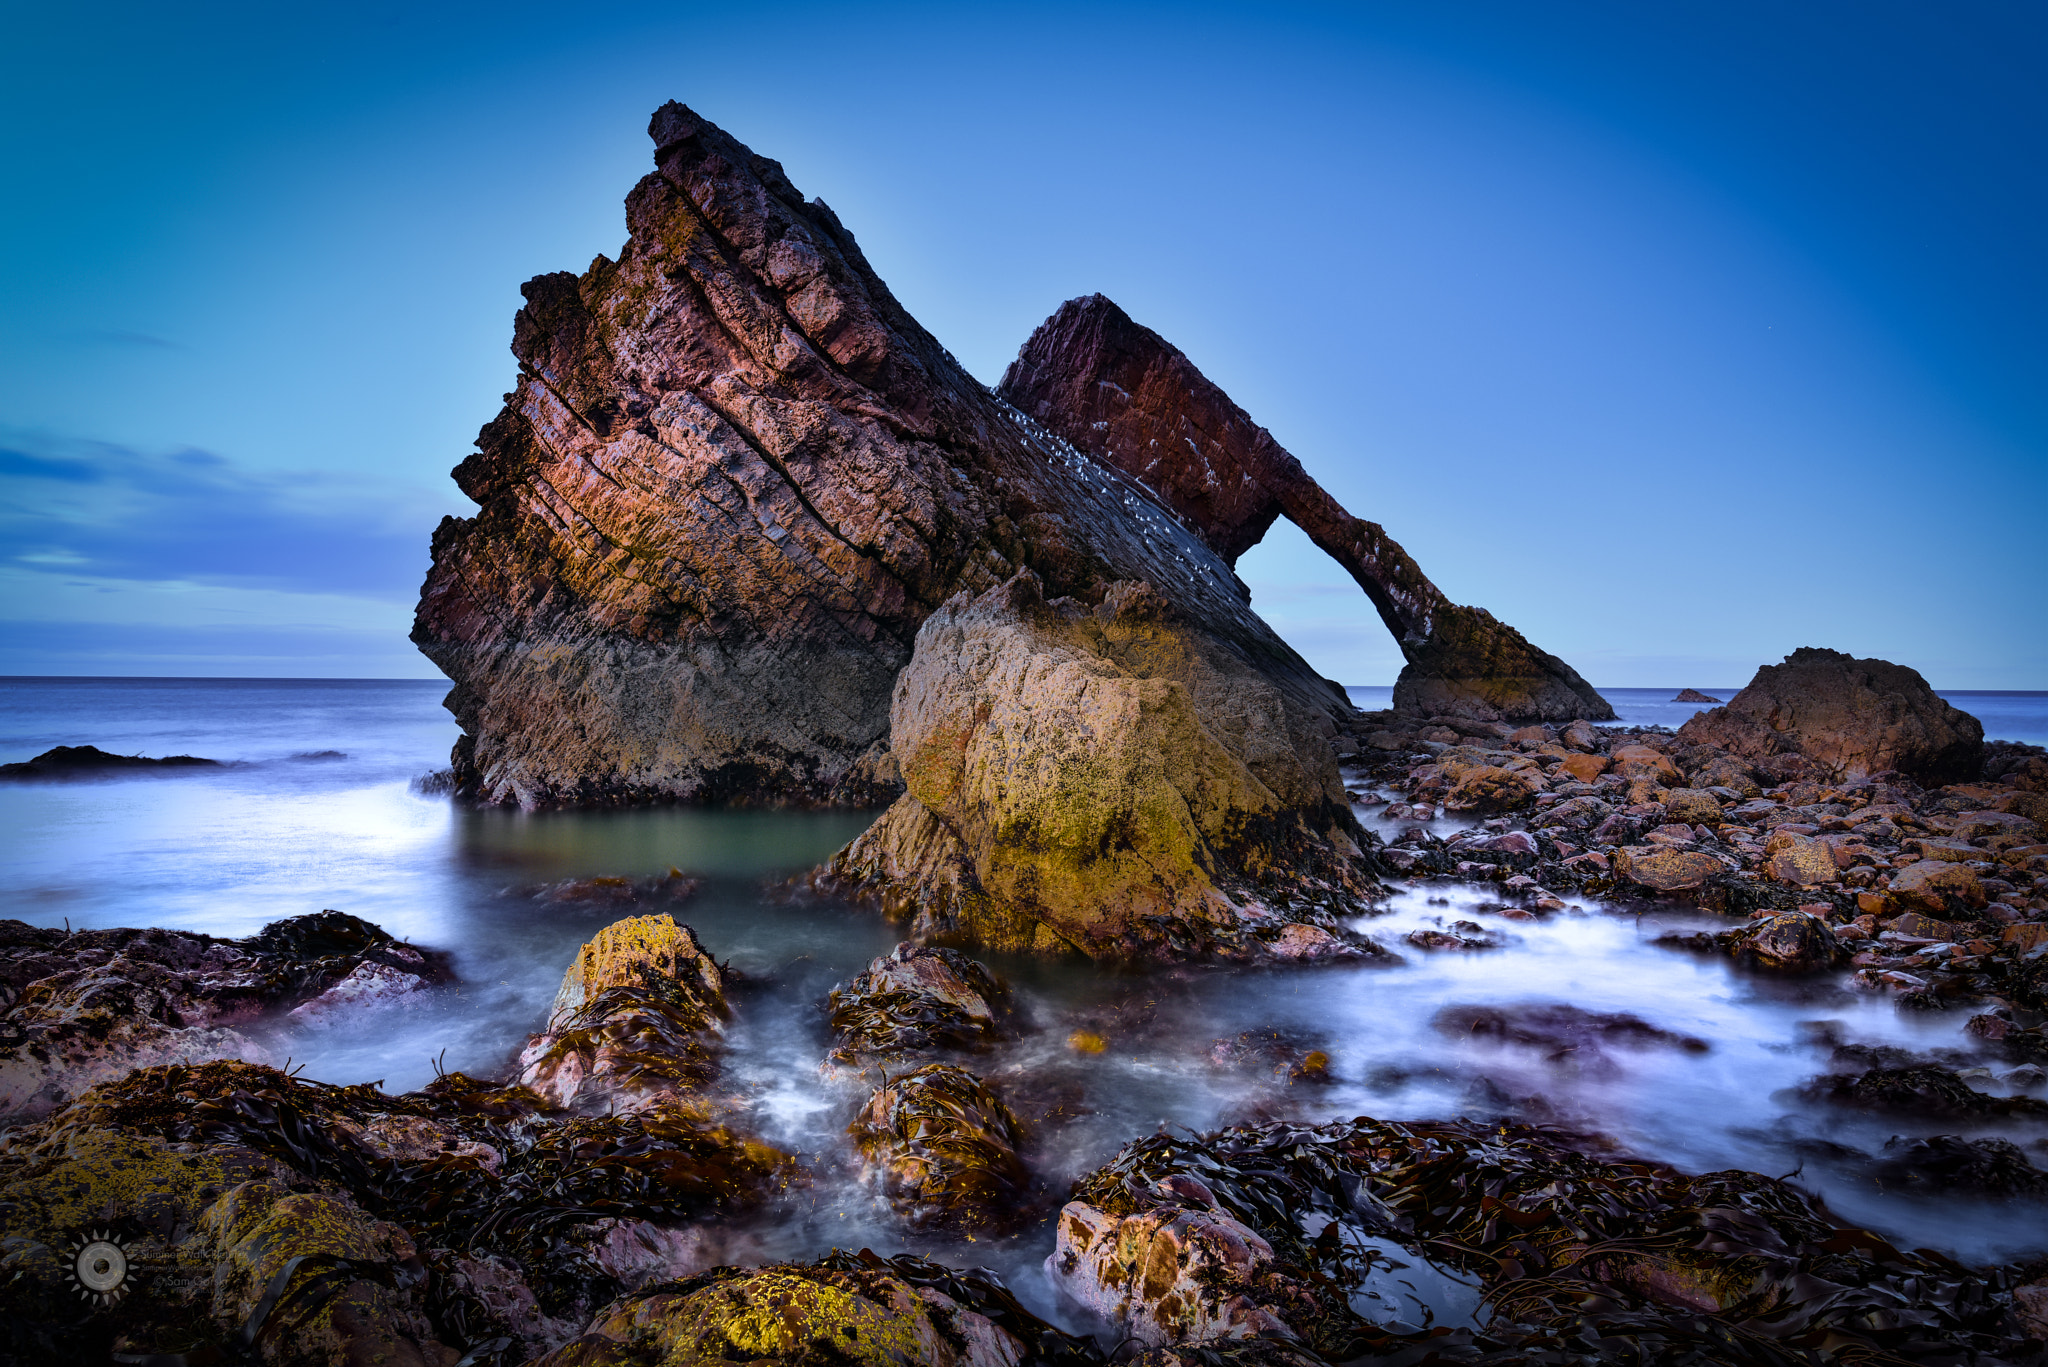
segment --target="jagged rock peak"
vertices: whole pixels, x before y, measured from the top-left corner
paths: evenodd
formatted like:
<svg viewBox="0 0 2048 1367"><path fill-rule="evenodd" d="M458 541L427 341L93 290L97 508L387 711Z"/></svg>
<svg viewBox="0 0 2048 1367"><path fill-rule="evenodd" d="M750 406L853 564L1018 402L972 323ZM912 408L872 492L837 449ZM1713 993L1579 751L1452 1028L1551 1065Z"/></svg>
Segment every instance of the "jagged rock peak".
<svg viewBox="0 0 2048 1367"><path fill-rule="evenodd" d="M798 193L782 170L681 104L666 104L649 123L658 166L626 196L629 239L616 258L528 281L514 328L517 386L454 475L480 511L439 527L412 639L455 682L448 704L465 731L453 758L458 791L480 800L534 807L664 801L870 805L902 792L889 747L890 692L925 618L956 593L981 594L1029 569L1048 594L1093 606L1116 583L1145 582L1175 603L1205 644L1246 662L1306 716L1348 717L1348 704L1253 614L1227 563L1135 481L1071 448L978 384L896 301L831 209Z"/></svg>
<svg viewBox="0 0 2048 1367"><path fill-rule="evenodd" d="M1098 293L1068 301L1032 335L1003 377L998 393L1072 443L1143 482L1231 563L1258 542L1278 517L1286 516L1354 576L1408 660L1395 689L1396 707L1419 715L1458 715L1484 720L1532 721L1615 718L1611 706L1563 661L1539 649L1483 609L1452 604L1380 525L1352 517L1309 476L1300 463L1174 347Z"/></svg>

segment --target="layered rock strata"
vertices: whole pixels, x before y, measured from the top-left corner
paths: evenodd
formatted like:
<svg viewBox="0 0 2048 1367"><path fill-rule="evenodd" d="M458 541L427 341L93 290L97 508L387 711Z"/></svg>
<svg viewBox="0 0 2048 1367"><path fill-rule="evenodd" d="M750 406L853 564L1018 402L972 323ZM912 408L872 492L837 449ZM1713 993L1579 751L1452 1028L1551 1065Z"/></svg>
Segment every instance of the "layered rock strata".
<svg viewBox="0 0 2048 1367"><path fill-rule="evenodd" d="M998 393L1075 445L1145 483L1232 565L1284 515L1358 581L1408 661L1394 690L1396 708L1418 715L1448 714L1483 720L1553 721L1614 719L1612 707L1566 663L1539 649L1484 609L1452 604L1380 525L1352 517L1311 478L1299 462L1177 350L1100 294L1068 301L1035 332L1004 376Z"/></svg>
<svg viewBox="0 0 2048 1367"><path fill-rule="evenodd" d="M978 597L961 594L925 622L891 708L894 753L909 792L833 862L827 880L842 890L879 895L885 909L913 918L913 933L1003 948L1077 951L1095 957L1214 955L1234 958L1303 957L1303 932L1320 932L1319 945L1343 947L1330 930L1373 886L1330 750L1320 739L1321 718L1141 581L1115 584L1094 606L1068 597L1047 599L1036 576L1026 572Z"/></svg>
<svg viewBox="0 0 2048 1367"><path fill-rule="evenodd" d="M1093 607L1115 583L1146 583L1175 604L1206 651L1233 656L1287 699L1296 730L1326 730L1350 707L1253 613L1225 558L1163 508L1146 486L1043 431L975 381L894 299L833 211L798 194L779 167L674 102L651 121L657 168L627 196L628 240L618 257L527 282L513 340L520 379L454 478L480 511L439 527L412 639L456 683L447 702L465 731L452 760L457 790L481 801L534 807L632 802L879 803L899 792L887 751L891 690L925 618L956 593L982 594L1029 568L1048 592Z"/></svg>

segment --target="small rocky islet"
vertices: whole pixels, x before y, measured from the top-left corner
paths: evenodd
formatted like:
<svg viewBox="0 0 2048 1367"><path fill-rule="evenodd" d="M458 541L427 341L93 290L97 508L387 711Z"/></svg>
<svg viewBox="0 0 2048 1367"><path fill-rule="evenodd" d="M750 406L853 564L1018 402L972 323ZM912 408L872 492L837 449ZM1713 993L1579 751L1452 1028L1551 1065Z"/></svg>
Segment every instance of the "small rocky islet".
<svg viewBox="0 0 2048 1367"><path fill-rule="evenodd" d="M2048 1124L2037 1071L2048 1061L2048 753L1995 741L1903 667L1804 648L1677 730L1623 726L1584 679L1482 609L1451 604L1381 527L1354 518L1181 354L1099 295L1063 305L990 392L901 310L831 210L713 125L674 103L653 117L657 170L632 191L621 256L528 283L515 331L518 386L456 475L481 511L439 529L414 638L455 682L457 797L530 809L669 801L882 807L875 824L824 867L776 892L895 922L906 938L815 1004L822 1077L843 1096L847 1140L834 1162L945 1258L820 1248L806 1260L747 1259L747 1227L805 1202L821 1168L751 1132L726 1043L754 987L686 924L692 880L595 879L542 889L539 901L616 916L581 947L545 1017L490 1078L451 1072L408 1094L299 1078L276 1053L304 1023L359 1021L452 983L455 961L335 911L284 920L240 941L175 931L0 928L0 1350L15 1360L650 1367L686 1363L1769 1363L2038 1363L2048 1339L2048 1260L1973 1267L1841 1222L1792 1180L1737 1170L1688 1174L1623 1151L1593 1129L1486 1114L1398 1122L1317 1112L1331 1066L1322 1039L1273 1029L1187 1045L1210 1066L1256 1082L1271 1104L1208 1133L1139 1135L1072 1183L1049 1183L1041 1139L1087 1098L995 1059L1027 1038L1077 1060L1162 1023L1150 984L1179 971L1284 975L1500 949L1504 936L1469 920L1384 943L1369 932L1395 888L1477 884L1509 925L1600 907L1688 906L1726 928L1667 938L1657 952L1722 956L1748 973L1836 980L1915 1012L1964 1012L1972 1058L1941 1060L1837 1038L1811 1104L1976 1130ZM1361 714L1259 621L1230 566L1284 515L1355 576L1407 658L1389 713ZM1901 1141L1867 1161L1893 1187L2041 1200L2040 1142L1959 1132ZM1434 1028L1566 1053L1712 1046L1634 1016L1555 1005L1447 1005ZM1126 999L1046 1019L977 954L1092 959L1133 975ZM974 1260L974 1243L1049 1232L1044 1276L1092 1338L1046 1323ZM79 1249L102 1240L131 1270L113 1294L79 1282ZM1444 1283L1437 1323L1413 1285L1428 1273Z"/></svg>

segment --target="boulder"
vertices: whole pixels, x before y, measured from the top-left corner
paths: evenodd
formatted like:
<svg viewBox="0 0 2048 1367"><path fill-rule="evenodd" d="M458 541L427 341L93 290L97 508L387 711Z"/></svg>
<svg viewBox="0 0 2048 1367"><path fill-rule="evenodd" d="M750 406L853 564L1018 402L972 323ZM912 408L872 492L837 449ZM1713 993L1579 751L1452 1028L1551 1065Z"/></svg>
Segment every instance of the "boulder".
<svg viewBox="0 0 2048 1367"><path fill-rule="evenodd" d="M1071 599L1045 600L1035 576L1023 574L979 597L957 597L919 629L916 654L897 685L891 720L893 751L909 791L830 865L830 884L914 917L913 934L1006 949L1073 950L1096 957L1214 953L1243 959L1264 956L1257 932L1279 929L1271 915L1296 898L1308 905L1290 921L1336 921L1328 908L1359 907L1373 883L1328 741L1327 720L1188 623L1143 583L1118 584L1093 609Z"/></svg>
<svg viewBox="0 0 2048 1367"><path fill-rule="evenodd" d="M1667 820L1680 823L1710 825L1719 824L1722 819L1722 808L1719 801L1713 794L1697 788L1674 788L1667 791L1662 799Z"/></svg>
<svg viewBox="0 0 2048 1367"><path fill-rule="evenodd" d="M1572 722L1559 733L1560 742L1567 747L1577 751L1590 752L1597 750L1601 737L1600 731L1584 718Z"/></svg>
<svg viewBox="0 0 2048 1367"><path fill-rule="evenodd" d="M342 1024L357 1020L370 1007L405 999L452 977L445 955L403 944L368 922L330 911L273 922L256 935L237 940L163 929L58 930L0 921L0 1120L28 1120L48 1113L95 1085L143 1066L233 1058L268 1061L272 1050L251 1031L277 1025Z"/></svg>
<svg viewBox="0 0 2048 1367"><path fill-rule="evenodd" d="M1615 774L1632 783L1642 780L1650 780L1660 786L1674 788L1682 785L1683 777L1672 760L1659 750L1646 744L1632 743L1615 747L1609 755Z"/></svg>
<svg viewBox="0 0 2048 1367"><path fill-rule="evenodd" d="M446 702L464 731L451 759L456 791L478 801L531 808L669 801L883 805L902 791L888 755L892 690L926 618L958 593L981 594L1030 569L1054 596L1096 605L1111 584L1145 582L1184 613L1192 633L1333 726L1356 712L1256 615L1227 558L1124 471L1074 448L987 390L901 307L831 208L800 195L779 166L674 102L650 120L655 167L626 197L627 241L617 257L527 281L513 331L519 379L454 476L479 512L439 525L412 639L455 683Z"/></svg>
<svg viewBox="0 0 2048 1367"><path fill-rule="evenodd" d="M1739 1170L1688 1175L1645 1161L1587 1155L1612 1149L1589 1136L1481 1120L1385 1122L1365 1117L1320 1126L1248 1125L1200 1135L1161 1135L1137 1141L1076 1184L1049 1272L1068 1294L1111 1315L1138 1344L1170 1340L1184 1348L1137 1359L1148 1363L1441 1362L1531 1363L1802 1361L1826 1356L1911 1361L2026 1357L2007 1327L2004 1271L1968 1271L1934 1253L1904 1254L1882 1238L1843 1226L1786 1182ZM1405 1292L1435 1283L1435 1314L1391 1314ZM1480 1284L1466 1291L1442 1276L1441 1258ZM1397 1276L1380 1278L1381 1252L1399 1246ZM1259 1332L1277 1341L1257 1348L1232 1341ZM1871 1304L1908 1308L1910 1313L1873 1317ZM1928 1277L1941 1277L1942 1295L1926 1295Z"/></svg>
<svg viewBox="0 0 2048 1367"><path fill-rule="evenodd" d="M1527 806L1545 787L1540 772L1532 768L1512 768L1504 766L1485 765L1465 768L1445 796L1445 809L1490 813L1515 811Z"/></svg>
<svg viewBox="0 0 2048 1367"><path fill-rule="evenodd" d="M1613 852L1614 873L1639 886L1658 892L1675 892L1699 888L1709 880L1728 871L1726 866L1714 856L1700 851L1653 845L1619 847Z"/></svg>
<svg viewBox="0 0 2048 1367"><path fill-rule="evenodd" d="M1530 823L1534 829L1554 829L1587 830L1598 826L1612 814L1612 807L1598 798L1588 796L1567 799L1537 814Z"/></svg>
<svg viewBox="0 0 2048 1367"><path fill-rule="evenodd" d="M866 971L831 992L832 1062L847 1063L866 1058L885 1059L942 1048L967 1049L986 1047L999 1036L998 1013L1009 994L985 967L957 951L903 942L889 954L873 960Z"/></svg>
<svg viewBox="0 0 2048 1367"><path fill-rule="evenodd" d="M0 1218L4 1218L8 1276L0 1281L0 1344L36 1346L24 1361L104 1362L111 1352L239 1361L253 1335L262 1361L304 1367L370 1363L446 1367L503 1337L522 1361L571 1339L595 1311L665 1262L674 1277L678 1257L706 1250L697 1233L719 1216L753 1207L796 1177L788 1155L673 1107L597 1117L551 1113L533 1092L446 1073L420 1092L390 1096L373 1084L340 1087L292 1077L274 1068L223 1061L146 1068L97 1087L43 1120L0 1136ZM83 1308L69 1280L72 1246L89 1229L110 1232L136 1271L116 1304Z"/></svg>
<svg viewBox="0 0 2048 1367"><path fill-rule="evenodd" d="M1823 841L1780 830L1768 838L1765 848L1768 874L1774 881L1799 886L1813 886L1836 881L1839 875L1834 851Z"/></svg>
<svg viewBox="0 0 2048 1367"><path fill-rule="evenodd" d="M1023 1129L1010 1108L979 1077L956 1066L929 1064L890 1080L874 1091L848 1130L872 1178L903 1218L915 1224L966 1230L1004 1229L1013 1223L1028 1186L1028 1175L1017 1152Z"/></svg>
<svg viewBox="0 0 2048 1367"><path fill-rule="evenodd" d="M1045 1262L1048 1274L1066 1297L1108 1322L1141 1347L1259 1337L1294 1338L1293 1330L1261 1300L1272 1300L1275 1258L1274 1247L1256 1232L1220 1207L1206 1185L1193 1175L1177 1175L1156 1188L1135 1212L1118 1215L1081 1201L1070 1202L1059 1214L1055 1249Z"/></svg>
<svg viewBox="0 0 2048 1367"><path fill-rule="evenodd" d="M1983 759L1983 729L1978 720L1938 697L1915 670L1880 660L1861 660L1833 650L1801 648L1778 665L1761 667L1751 682L1726 705L1688 719L1677 735L1683 743L1714 746L1755 762L1792 753L1805 757L1830 779L1842 781L1894 769L1928 785L1976 778Z"/></svg>
<svg viewBox="0 0 2048 1367"><path fill-rule="evenodd" d="M1077 447L1146 484L1231 564L1284 515L1358 581L1407 659L1393 691L1396 710L1415 716L1524 721L1613 720L1612 707L1570 667L1482 609L1452 604L1380 526L1351 516L1311 479L1300 463L1177 350L1100 294L1068 301L1034 333L1003 377L1000 395Z"/></svg>
<svg viewBox="0 0 2048 1367"><path fill-rule="evenodd" d="M1729 951L1737 961L1764 968L1785 971L1808 972L1835 967L1848 956L1826 921L1808 912L1786 912L1755 921L1733 933Z"/></svg>
<svg viewBox="0 0 2048 1367"><path fill-rule="evenodd" d="M566 972L543 1032L530 1038L519 1058L519 1082L555 1105L569 1109L629 1111L696 1092L718 1074L717 1052L728 1013L722 970L698 942L692 930L663 915L628 918L610 925L583 946Z"/></svg>
<svg viewBox="0 0 2048 1367"><path fill-rule="evenodd" d="M27 781L110 776L118 774L153 773L222 767L218 761L187 755L153 758L109 753L90 745L55 747L28 760L0 765L0 780Z"/></svg>
<svg viewBox="0 0 2048 1367"><path fill-rule="evenodd" d="M1559 767L1575 781L1590 784L1607 771L1612 762L1607 756L1589 753L1572 755L1561 761Z"/></svg>
<svg viewBox="0 0 2048 1367"><path fill-rule="evenodd" d="M723 1267L658 1290L622 1300L602 1311L586 1335L534 1363L536 1367L715 1367L733 1363L786 1364L790 1367L1044 1367L1100 1361L1092 1345L1049 1326L1026 1311L990 1272L954 1269L907 1254L885 1259L864 1250L859 1254L836 1253L812 1263L783 1263L754 1268Z"/></svg>
<svg viewBox="0 0 2048 1367"><path fill-rule="evenodd" d="M1932 913L1956 912L1984 908L1989 899L1978 876L1966 865L1947 861L1922 859L1899 870L1889 882L1889 891L1902 904Z"/></svg>

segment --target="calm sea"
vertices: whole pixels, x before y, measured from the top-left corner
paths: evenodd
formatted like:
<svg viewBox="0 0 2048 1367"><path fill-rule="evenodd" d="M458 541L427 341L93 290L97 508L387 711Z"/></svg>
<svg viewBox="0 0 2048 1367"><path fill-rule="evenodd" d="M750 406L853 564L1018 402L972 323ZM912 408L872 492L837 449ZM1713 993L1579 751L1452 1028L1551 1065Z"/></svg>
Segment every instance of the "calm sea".
<svg viewBox="0 0 2048 1367"><path fill-rule="evenodd" d="M898 937L873 914L776 890L863 830L869 815L659 810L547 815L471 811L412 789L414 777L444 765L457 730L440 706L441 682L0 678L0 760L20 760L62 743L157 756L185 752L228 762L227 768L65 783L0 784L0 915L52 926L160 925L243 936L280 917L335 907L455 956L460 985L336 1029L305 1028L265 1043L315 1079L419 1087L435 1066L500 1073L544 1011L576 946L619 913L535 895L564 879L686 871L706 885L676 913L747 977L728 1042L728 1076L748 1098L747 1124L819 1165L818 1200L736 1232L731 1261L811 1255L833 1246L933 1252L845 1176L844 1127L860 1096L819 1076L824 995ZM1796 1088L1826 1064L1806 1022L1835 1019L1845 1037L1918 1049L1975 1049L1958 1013L1908 1013L1832 982L1767 980L1653 944L1660 934L1711 924L1688 912L1590 903L1544 923L1502 923L1487 888L1400 885L1381 914L1358 927L1406 954L1399 968L1334 968L1283 975L1209 973L1136 980L1078 963L986 957L1015 984L1032 1029L984 1063L988 1076L1015 1094L1066 1087L1085 1099L1077 1116L1039 1138L1032 1162L1053 1190L1107 1158L1122 1142L1166 1124L1203 1128L1262 1109L1294 1107L1305 1118L1526 1114L1599 1129L1638 1151L1695 1171L1732 1166L1787 1173L1820 1138L1874 1152L1901 1126L1815 1113ZM1808 1162L1805 1178L1841 1214L1901 1239L1981 1260L2047 1245L2037 1214L1991 1202L1908 1197ZM1610 1052L1573 1063L1437 1029L1438 1012L1461 1004L1524 1002L1628 1013L1711 1042L1707 1053ZM1337 1082L1311 1096L1216 1069L1210 1042L1245 1032L1287 1032L1329 1052ZM1077 1013L1135 991L1172 998L1172 1025L1088 1058L1063 1048ZM971 1256L1002 1271L1034 1310L1064 1316L1036 1272L1052 1234L1043 1226ZM1995 735L2048 741L2048 694L1951 694ZM1404 934L1462 917L1489 922L1509 943L1490 954L1430 955L1407 949ZM1626 720L1676 724L1692 712L1667 690L1608 690ZM1352 689L1361 707L1386 706L1390 689Z"/></svg>

